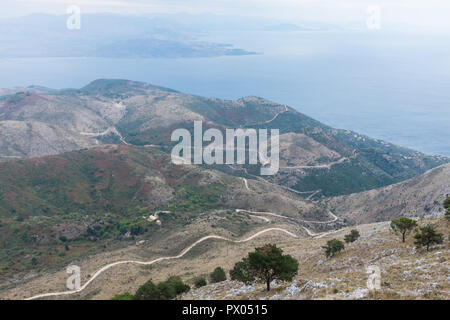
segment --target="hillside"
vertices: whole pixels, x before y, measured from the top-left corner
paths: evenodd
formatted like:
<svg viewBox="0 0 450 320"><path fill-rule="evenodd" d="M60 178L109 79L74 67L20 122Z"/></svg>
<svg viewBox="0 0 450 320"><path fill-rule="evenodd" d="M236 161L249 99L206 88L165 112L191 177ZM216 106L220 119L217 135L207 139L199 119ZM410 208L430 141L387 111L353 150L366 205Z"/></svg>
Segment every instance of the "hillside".
<svg viewBox="0 0 450 320"><path fill-rule="evenodd" d="M447 237L449 233L449 223L437 218L419 220L419 225L432 224L447 238L442 245L435 246L428 252L414 246L412 236L408 237L406 243L402 243L400 237L390 231L388 222L360 225L356 228L362 236L355 242L346 245L345 251L330 259L325 258L322 247L329 240L333 238L342 239L352 228L346 228L320 238L293 237L283 233L269 232L246 242L236 243L212 239L197 246L182 258L158 262L148 266L130 263L115 266L102 274L80 293L50 297L46 299L110 299L116 294L126 292L135 292L138 287L150 279L156 282L165 280L172 275L178 275L192 287L191 291L179 297L179 299L195 300L200 299L228 299L288 299L293 300L316 299L450 299L450 289L447 277L449 265L450 252ZM273 282L271 291L267 292L263 284L245 284L229 280L197 289L193 288L194 278L200 276L204 277L209 281L209 273L219 265L228 272L236 263L250 251L267 243L274 243L299 261L299 272L291 282ZM164 244L160 241L152 242L143 241L119 250L110 250L75 262L83 269L82 283L86 283L91 275L108 263L126 260L148 261L168 255L177 255L182 248L173 249L175 241ZM0 290L0 297L16 299L25 298L44 293L65 291L65 269L57 272L45 273L38 277L23 279ZM366 269L369 266L379 266L381 273L381 290L374 293L369 291L366 284L368 276ZM188 234L202 229L207 225L203 221L200 226L190 225L185 232L180 233L176 238L185 240ZM210 232L225 234L223 230L211 229Z"/></svg>
<svg viewBox="0 0 450 320"><path fill-rule="evenodd" d="M450 299L450 285L448 279L450 252L450 246L448 240L429 252L414 246L412 237L405 243L401 243L400 238L389 230L389 223L384 222L357 226L361 236L356 242L346 245L345 251L331 259L326 259L321 248L331 236L320 240L300 241L284 238L277 242L283 250L299 260L299 273L292 282L273 282L274 289L267 293L263 284L252 284L248 285L230 280L216 284L210 284L199 289L194 289L179 298L189 300L248 299L303 300L307 299L318 300L353 300L360 299L407 300L423 299L427 300L442 299L446 300ZM380 268L381 274L381 289L375 292L370 292L366 284L368 277L367 266L376 266ZM438 219L427 219L419 222L421 226L432 223L446 238L449 234L449 223ZM350 231L350 227L332 235L336 238L341 238ZM239 248L239 255L243 255L244 249ZM226 267L231 268L233 263L225 263ZM257 245L262 245L263 241L258 241ZM216 262L224 265L225 261ZM251 251L251 246L246 247Z"/></svg>
<svg viewBox="0 0 450 320"><path fill-rule="evenodd" d="M274 176L266 178L270 182L302 192L305 197L314 197L342 195L373 189L408 179L447 162L448 158L429 156L349 131L333 129L286 106L257 97L247 97L234 101L194 96L143 83L124 80L103 80L95 81L80 89L56 90L34 86L24 91L12 90L0 98L0 157L41 157L103 144L126 144L139 146L156 145L166 152L171 150L170 136L174 129L181 128L192 130L194 120L202 120L207 128L213 127L222 130L229 128L274 128L280 130L281 160L281 170ZM217 166L213 169L250 179L258 179L259 168L255 166Z"/></svg>
<svg viewBox="0 0 450 320"><path fill-rule="evenodd" d="M106 272L121 275L121 283L111 283L101 274L86 291L74 297L108 298L126 288L135 286L152 272L158 269L157 280L173 272L188 278L220 263L228 266L253 244L269 240L295 244L299 258L310 253L319 254L319 244L349 225L382 221L401 216L442 216L442 199L449 193L450 169L447 158L429 156L349 131L333 129L287 106L252 96L233 101L195 96L140 82L104 79L95 81L80 89L55 90L37 86L1 90L0 113L0 297L22 298L64 288L65 265L76 262L91 273L83 273L84 283L101 267L117 260L130 259L149 262L159 258L188 259L181 270L179 264L166 262L149 266L144 273L136 266L114 268ZM273 176L260 176L258 165L174 165L170 157L170 136L174 129L185 128L192 132L194 120L202 120L205 128L216 128L222 131L228 128L272 128L280 130L280 171Z"/></svg>
<svg viewBox="0 0 450 320"><path fill-rule="evenodd" d="M106 248L126 246L137 238L157 241L164 233L164 240L197 221L201 215L207 219L218 214L226 220L217 224L223 228L237 233L250 232L254 227L241 221L242 214L233 213L236 208L260 211L280 210L294 219L315 220L329 220L327 210L313 203L302 200L281 188L263 181L246 183L241 179L211 170L207 170L191 165L179 166L173 165L168 155L154 148L117 145L107 145L88 149L40 158L10 160L0 163L0 241L2 245L0 252L0 279L22 271L60 266L77 257L81 257Z"/></svg>
<svg viewBox="0 0 450 320"><path fill-rule="evenodd" d="M450 165L443 165L409 180L381 188L360 193L331 198L323 201L332 210L350 223L358 224L379 221L384 221L403 216L418 217L431 216L438 217L444 215L444 211L442 204L446 197L450 197Z"/></svg>
<svg viewBox="0 0 450 320"><path fill-rule="evenodd" d="M42 293L66 290L64 286L66 275L63 268L70 262L83 267L83 283L89 280L89 276L109 263L126 260L149 261L168 256L175 256L204 237L210 236L225 237L238 243L213 238L196 245L179 260L160 262L147 267L129 264L112 268L99 277L80 294L74 294L70 298L109 298L120 292L136 290L137 286L150 278L161 281L170 274L178 274L190 282L194 276L205 274L218 265L228 268L254 246L268 242L275 242L298 257L302 263L301 272L290 290L283 283L276 292L279 298L322 298L338 289L332 298L356 298L367 297L367 292L363 290L364 265L385 256L387 270L394 269L399 256L412 267L421 266L433 269L433 279L440 283L437 288L445 288L441 271L437 271L433 255L420 256L418 265L414 263L418 258L410 243L404 248L397 237L389 232L389 223L357 225L362 235L361 241L350 245L344 254L336 260L338 268L333 267L335 262L326 262L322 257L321 247L328 238L341 237L349 231L348 224L386 220L410 213L394 207L384 211L384 216L377 215L377 208L389 207L392 198L403 204L405 198L415 208L414 215L423 216L427 214L426 208L414 205L425 196L437 205L435 211L442 213L442 205L437 203L448 186L448 165L434 169L420 176L390 187L394 191L384 204L381 198L368 199L367 192L329 199L338 218L322 204L303 200L297 194L262 180L247 180L191 165L173 166L166 154L156 148L113 145L106 145L89 149L40 158L9 160L0 164L0 179L6 182L0 186L1 243L0 297L23 298ZM214 297L223 298L267 297L256 287L247 287L233 282L222 285L212 286L192 292L188 298ZM434 290L423 288L424 282L411 282L411 288L401 289L397 274L404 269L394 272L386 271L386 277L395 280L396 285L385 297L397 297L410 294L423 298ZM354 202L375 207L365 215L345 209L345 198L353 198ZM341 283L349 271L351 282ZM436 225L448 234L445 223ZM329 276L329 270L335 270L339 277ZM352 266L356 260L360 261L355 270ZM299 294L293 296L289 293L291 289ZM377 193L381 190L373 190L368 194ZM317 270L318 264L326 266ZM391 295L400 292L400 296Z"/></svg>

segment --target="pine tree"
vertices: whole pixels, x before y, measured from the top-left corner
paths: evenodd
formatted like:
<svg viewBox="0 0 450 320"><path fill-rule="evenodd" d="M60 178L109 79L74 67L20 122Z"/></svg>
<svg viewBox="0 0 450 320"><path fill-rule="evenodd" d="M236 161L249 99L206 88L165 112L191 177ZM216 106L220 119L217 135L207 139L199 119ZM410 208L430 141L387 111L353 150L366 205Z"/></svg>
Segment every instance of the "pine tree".
<svg viewBox="0 0 450 320"><path fill-rule="evenodd" d="M450 197L447 197L444 201L444 203L443 203L445 210L446 208L445 217L448 219L446 220L450 220Z"/></svg>
<svg viewBox="0 0 450 320"><path fill-rule="evenodd" d="M283 255L282 249L278 248L273 244L268 244L262 247L257 248L241 261L235 264L234 268L230 271L231 279L240 281L246 283L250 283L254 281L258 281L266 284L267 291L270 291L270 283L275 280L291 281L298 271L298 261L289 255Z"/></svg>
<svg viewBox="0 0 450 320"><path fill-rule="evenodd" d="M436 231L432 225L428 225L426 226L421 228L420 227L415 236L415 244L420 247L421 246L425 246L427 251L429 251L430 245L436 244L440 244L442 243L444 238L443 235L437 232Z"/></svg>
<svg viewBox="0 0 450 320"><path fill-rule="evenodd" d="M402 236L402 242L405 242L406 236L408 234L417 226L417 222L415 220L404 217L402 217L402 218L394 220L391 221L391 228L396 232L400 233Z"/></svg>

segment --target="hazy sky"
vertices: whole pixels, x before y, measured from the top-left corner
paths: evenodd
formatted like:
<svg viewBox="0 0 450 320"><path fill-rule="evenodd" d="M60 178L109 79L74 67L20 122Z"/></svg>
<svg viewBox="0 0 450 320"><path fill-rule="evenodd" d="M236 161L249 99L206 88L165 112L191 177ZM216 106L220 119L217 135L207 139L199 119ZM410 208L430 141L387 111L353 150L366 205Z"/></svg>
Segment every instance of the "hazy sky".
<svg viewBox="0 0 450 320"><path fill-rule="evenodd" d="M438 30L443 29L450 30L450 0L445 0L1 0L0 18L23 15L37 12L42 13L65 14L67 6L73 4L80 6L83 12L109 12L133 14L150 13L175 13L179 12L198 13L233 14L233 15L271 17L292 22L298 22L304 20L314 20L328 22L350 23L365 20L367 7L371 5L378 5L381 9L383 20L388 23L395 23L419 26Z"/></svg>

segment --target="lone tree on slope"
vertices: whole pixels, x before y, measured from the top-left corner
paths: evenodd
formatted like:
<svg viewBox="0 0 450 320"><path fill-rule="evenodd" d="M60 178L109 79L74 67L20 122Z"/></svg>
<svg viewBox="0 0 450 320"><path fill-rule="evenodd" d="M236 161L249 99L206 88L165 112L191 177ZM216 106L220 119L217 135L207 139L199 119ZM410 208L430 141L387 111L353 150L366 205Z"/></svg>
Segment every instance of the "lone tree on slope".
<svg viewBox="0 0 450 320"><path fill-rule="evenodd" d="M321 247L325 250L325 254L327 258L333 257L341 251L345 249L345 246L343 242L339 240L336 239L328 240L326 246Z"/></svg>
<svg viewBox="0 0 450 320"><path fill-rule="evenodd" d="M399 233L402 235L402 242L405 242L406 236L408 234L416 227L417 227L417 223L415 220L404 217L400 217L402 218L396 219L391 221L391 225L390 225L394 232Z"/></svg>
<svg viewBox="0 0 450 320"><path fill-rule="evenodd" d="M231 279L240 281L246 283L250 283L256 281L263 283L266 283L267 291L270 291L270 283L274 280L291 281L298 271L298 261L289 255L282 255L283 251L274 244L267 244L262 247L256 248L254 252L250 252L247 257L243 258L240 262L236 263L233 269L230 271Z"/></svg>
<svg viewBox="0 0 450 320"><path fill-rule="evenodd" d="M419 229L415 235L415 244L420 247L421 246L425 246L427 251L429 251L430 244L431 245L436 244L440 244L442 243L444 238L442 234L437 232L436 231L432 225L427 225L427 226L420 228Z"/></svg>
<svg viewBox="0 0 450 320"><path fill-rule="evenodd" d="M443 203L445 210L446 208L445 217L448 219L446 220L450 220L450 197L447 197L444 201L444 203Z"/></svg>

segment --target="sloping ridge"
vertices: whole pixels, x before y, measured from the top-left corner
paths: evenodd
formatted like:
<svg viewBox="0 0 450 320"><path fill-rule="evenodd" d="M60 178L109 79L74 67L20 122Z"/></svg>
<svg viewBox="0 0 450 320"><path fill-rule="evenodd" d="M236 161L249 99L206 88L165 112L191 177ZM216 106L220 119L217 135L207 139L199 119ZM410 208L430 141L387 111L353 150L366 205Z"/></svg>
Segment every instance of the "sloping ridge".
<svg viewBox="0 0 450 320"><path fill-rule="evenodd" d="M383 221L404 216L420 217L427 216L440 216L444 214L444 210L442 206L444 199L450 195L450 164L446 164L430 170L423 174L408 180L384 187L359 193L331 198L324 201L331 209L341 217L344 217L353 223L358 224L362 223Z"/></svg>
<svg viewBox="0 0 450 320"><path fill-rule="evenodd" d="M133 81L124 79L97 79L85 86L80 89L81 92L87 94L112 94L110 93L120 94L132 92L136 94L138 93L145 94L147 90L157 90L169 92L178 92L168 88L152 85L144 82Z"/></svg>

